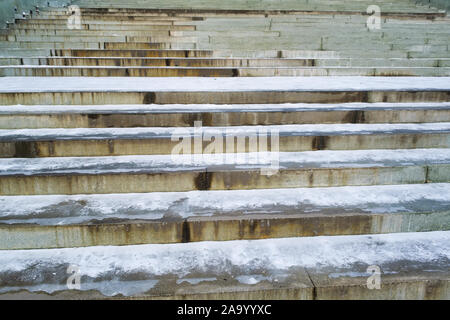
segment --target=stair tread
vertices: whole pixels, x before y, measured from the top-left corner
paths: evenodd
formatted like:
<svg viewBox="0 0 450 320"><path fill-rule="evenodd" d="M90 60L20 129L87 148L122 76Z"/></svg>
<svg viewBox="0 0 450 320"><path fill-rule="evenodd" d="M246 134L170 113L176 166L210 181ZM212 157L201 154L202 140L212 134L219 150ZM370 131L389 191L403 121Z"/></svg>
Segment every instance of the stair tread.
<svg viewBox="0 0 450 320"><path fill-rule="evenodd" d="M280 104L235 104L225 105L203 104L167 104L162 106L157 104L151 105L48 105L36 105L28 106L20 105L0 106L0 115L33 114L33 115L42 114L133 114L160 113L189 113L204 112L213 113L236 112L274 112L329 111L385 110L445 110L450 109L450 102L413 102L409 103L361 103L321 104L294 103Z"/></svg>
<svg viewBox="0 0 450 320"><path fill-rule="evenodd" d="M117 128L80 128L68 129L64 128L56 129L26 129L4 130L0 129L0 141L36 141L59 140L85 140L126 139L169 139L174 136L181 135L186 138L202 135L227 137L225 136L242 136L247 137L252 136L256 136L261 133L271 134L276 132L280 136L325 136L344 135L393 134L417 134L450 133L450 122L443 123L397 124L313 124L287 125L242 126L220 127L202 127L196 128L188 127L181 129L177 127Z"/></svg>
<svg viewBox="0 0 450 320"><path fill-rule="evenodd" d="M233 154L228 160L223 154L199 155L197 159L191 155L168 155L96 157L67 157L27 159L23 158L7 159L0 159L0 176L37 175L103 174L184 172L189 171L199 172L259 170L265 166L269 167L274 158L275 153L252 153L244 154ZM297 169L354 168L375 168L419 165L450 164L450 149L398 149L392 150L311 151L301 152L279 152L280 167L289 170Z"/></svg>
<svg viewBox="0 0 450 320"><path fill-rule="evenodd" d="M417 90L430 91L434 90L441 91L450 90L450 77L409 77L405 78L393 77L344 77L264 77L254 78L250 77L236 78L176 78L160 78L156 81L151 78L87 77L0 77L0 93L29 92L154 92L240 92L263 91L294 91L298 92L309 91L324 91L328 92L339 91L378 91L382 90L391 91L406 91Z"/></svg>
<svg viewBox="0 0 450 320"><path fill-rule="evenodd" d="M173 192L158 192L135 194L50 195L26 196L0 196L0 224L10 224L65 225L95 222L95 224L126 223L153 221L160 223L178 221L189 218L196 219L208 219L214 221L224 219L276 219L301 215L306 217L317 216L335 217L344 215L405 214L425 213L450 211L450 183L425 184L374 186L354 186L319 188L309 188L207 191Z"/></svg>
<svg viewBox="0 0 450 320"><path fill-rule="evenodd" d="M154 296L246 291L303 288L312 292L313 287L321 288L326 287L367 286L367 279L371 274L366 271L369 265L379 265L382 271L382 284L388 287L394 283L411 283L430 280L448 281L450 277L448 269L450 232L438 232L375 235L367 236L347 236L277 239L249 241L210 242L179 244L152 244L148 245L34 250L0 250L0 274L3 280L1 294L23 291L34 292L43 291L49 293L66 290L67 265L78 266L83 275L82 290L95 290L89 296L114 296L120 293L126 296ZM30 281L29 273L32 267L34 273L46 274L51 269L52 277L36 277ZM140 281L126 281L138 274ZM117 282L109 283L111 277L116 278ZM79 297L84 294L76 291L74 295Z"/></svg>

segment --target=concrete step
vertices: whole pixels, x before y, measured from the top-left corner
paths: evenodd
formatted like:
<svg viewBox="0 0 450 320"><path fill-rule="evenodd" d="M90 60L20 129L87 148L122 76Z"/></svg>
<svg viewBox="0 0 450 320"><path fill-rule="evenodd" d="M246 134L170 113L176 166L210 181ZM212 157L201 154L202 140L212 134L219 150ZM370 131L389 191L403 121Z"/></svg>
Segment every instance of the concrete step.
<svg viewBox="0 0 450 320"><path fill-rule="evenodd" d="M52 66L123 66L164 67L169 66L176 67L275 67L289 67L310 66L314 66L314 59L286 59L264 58L255 59L247 58L154 58L105 58L67 57L53 57L49 58L43 57L38 58L0 58L0 65L8 66L17 65L25 65L29 66L33 65ZM426 61L422 65L435 66L439 64L439 60L431 60L430 62ZM450 58L448 61L450 66ZM422 62L422 59L417 60Z"/></svg>
<svg viewBox="0 0 450 320"><path fill-rule="evenodd" d="M117 57L126 57L130 58L147 57L170 57L174 58L197 57L213 57L213 51L209 50L176 50L160 49L146 50L144 49L130 50L71 50L64 49L64 50L51 50L51 56L56 57L90 57L95 58L102 57L106 58Z"/></svg>
<svg viewBox="0 0 450 320"><path fill-rule="evenodd" d="M99 49L104 47L99 43L94 43L70 42L64 43L66 42L9 42L3 41L5 42L0 42L0 50L7 49L62 49L66 48L71 49Z"/></svg>
<svg viewBox="0 0 450 320"><path fill-rule="evenodd" d="M386 149L445 148L450 148L450 123L432 123L428 124L333 124L258 126L218 127L197 127L181 129L173 127L165 128L139 128L69 129L38 129L0 130L0 158L70 157L89 156L153 155L172 154L181 144L180 140L189 144L182 149L184 154L199 153L235 153L263 151L270 149L270 145L267 140L271 140L273 145L276 134L277 151L286 152L293 152L319 150L353 150ZM229 139L237 140L231 147Z"/></svg>
<svg viewBox="0 0 450 320"><path fill-rule="evenodd" d="M127 50L144 49L196 49L196 44L192 42L169 43L115 43L111 42L107 43L95 42L31 42L23 41L21 42L0 42L0 49L50 49L123 49Z"/></svg>
<svg viewBox="0 0 450 320"><path fill-rule="evenodd" d="M10 58L19 57L23 58L30 57L35 57L50 56L51 52L51 50L47 49L27 49L7 48L2 48L2 50L0 50L0 57L4 58L6 57Z"/></svg>
<svg viewBox="0 0 450 320"><path fill-rule="evenodd" d="M108 37L113 36L169 36L171 31L166 28L162 28L161 30L144 30L140 31L134 30L113 30L107 31L103 30L99 31L91 30L74 30L64 29L60 30L56 29L51 30L25 29L12 30L7 34L11 38L20 36L21 37L33 37L35 38L44 36L47 37L53 36L58 37L66 37L71 36L82 37L91 36L100 37L104 35Z"/></svg>
<svg viewBox="0 0 450 320"><path fill-rule="evenodd" d="M306 78L302 77L220 78L161 78L156 82L150 79L140 78L110 78L68 77L64 78L52 77L31 78L11 77L2 77L0 81L0 105L30 105L129 104L242 104L300 103L398 102L448 102L450 93L447 77L436 78L430 77L318 77Z"/></svg>
<svg viewBox="0 0 450 320"><path fill-rule="evenodd" d="M389 25L383 22L383 29L377 33L368 33L366 23L367 18L357 23L348 22L340 23L330 17L320 22L305 22L300 21L293 23L278 23L272 19L262 19L256 23L248 22L244 24L240 19L229 19L225 21L217 19L202 23L176 23L172 25L167 23L113 24L87 24L82 21L78 29L68 29L67 24L31 23L10 25L4 34L36 35L49 33L65 35L86 33L91 34L98 34L102 32L146 32L165 31L180 32L193 35L212 34L217 36L222 35L230 35L234 32L245 32L277 35L290 38L300 38L296 31L309 31L299 39L309 35L333 37L333 29L330 25L330 19L334 27L349 37L365 35L370 38L384 38L389 39L395 37L402 39L416 38L421 39L443 39L449 32L447 28L448 22L440 24L425 25L428 29L423 29L424 24L408 23L402 25L396 24Z"/></svg>
<svg viewBox="0 0 450 320"><path fill-rule="evenodd" d="M140 21L120 21L120 19L112 18L113 20L103 21L101 17L95 17L97 18L82 19L82 24L94 25L97 24L120 25L169 25L175 25L175 21L165 20L160 20ZM68 18L56 19L33 19L26 20L20 19L15 21L15 25L24 25L28 26L36 24L46 24L66 26L68 22ZM188 21L181 21L176 25L181 25L185 23L186 25L190 25Z"/></svg>
<svg viewBox="0 0 450 320"><path fill-rule="evenodd" d="M143 49L129 50L125 49L107 50L84 49L78 50L72 50L65 49L61 50L51 50L51 56L56 57L90 57L94 58L101 57L109 58L114 57L175 57L183 58L188 57L199 57L203 58L207 57L224 58L252 58L256 59L267 58L294 58L301 59L338 58L338 53L333 51L316 51L294 50L267 50L263 51L227 50L158 50L147 50ZM403 53L406 59L407 53Z"/></svg>
<svg viewBox="0 0 450 320"><path fill-rule="evenodd" d="M192 31L196 29L195 25L181 25L153 24L131 25L89 24L84 24L82 23L79 30L75 31L78 32L82 30L91 31L111 32L118 31L125 31L129 32L134 31L146 31L150 32L155 31ZM67 25L43 24L45 23L33 24L29 23L27 24L19 24L8 27L9 29L18 32L24 31L27 34L39 33L41 31L67 33L72 34L74 30L68 30Z"/></svg>
<svg viewBox="0 0 450 320"><path fill-rule="evenodd" d="M120 4L116 3L112 6L111 1L101 2L93 4L86 1L79 2L79 5L85 10L90 7L96 7L85 11L98 13L113 12L112 10L128 14L138 11L141 12L148 12L169 13L174 11L174 9L181 10L189 14L195 12L199 12L213 14L271 14L300 13L305 12L317 14L326 13L341 13L345 14L349 12L361 14L372 4L370 1L359 1L355 2L343 1L316 1L312 2L294 1L285 1L281 2L265 1L252 2L248 4L237 1L227 1L224 3L216 0L206 3L203 1L192 1L189 5L184 4L180 1L155 1L150 2L146 1L132 4ZM425 6L417 6L412 2L401 4L389 2L384 2L379 4L385 9L384 13L389 16L407 16L412 18L416 17L421 18L428 16L445 16L445 12L441 12L436 9Z"/></svg>
<svg viewBox="0 0 450 320"><path fill-rule="evenodd" d="M285 76L287 77L308 76L403 76L412 77L423 76L446 77L450 76L450 67L206 67L189 67L167 66L158 67L156 66L148 67L136 66L138 67L90 66L56 66L40 65L38 66L17 65L13 66L0 66L0 76L7 77L268 77Z"/></svg>
<svg viewBox="0 0 450 320"><path fill-rule="evenodd" d="M106 4L99 3L96 7L85 2L81 2L82 10L83 14L124 15L145 15L160 14L164 12L168 13L173 12L168 8L179 8L181 12L185 12L189 9L196 9L192 12L203 11L213 13L212 9L216 7L218 13L227 12L232 13L236 11L249 14L255 14L259 11L268 10L285 10L294 11L297 9L306 9L313 10L318 7L326 5L328 9L333 9L339 13L347 9L357 7L363 9L371 3L368 1L364 2L358 1L358 3L347 1L321 1L285 1L276 3L268 1L259 1L259 3L250 3L244 7L239 1L227 1L226 5L213 2L211 7L199 1L193 1L194 8L169 1L163 4L151 2L151 4L143 2L137 3L128 3L126 7L118 8L115 3L112 7L110 1ZM376 1L378 4L399 10L400 8L412 13L419 9L425 12L436 12L437 10L426 5L406 3ZM41 14L48 15L66 15L68 12L52 10L48 10L42 11ZM228 9L239 8L239 10L230 10ZM91 7L84 6L89 4Z"/></svg>
<svg viewBox="0 0 450 320"><path fill-rule="evenodd" d="M333 235L347 235L450 230L450 184L435 184L383 186L280 189L225 191L203 191L131 194L56 196L0 196L0 250L37 249L110 245L130 245L154 243L174 243L208 241L222 241Z"/></svg>
<svg viewBox="0 0 450 320"><path fill-rule="evenodd" d="M63 77L67 76L74 77L228 77L239 76L239 69L231 68L199 68L177 67L74 67L52 66L18 66L14 67L6 66L0 66L0 76L19 76L42 77ZM266 73L277 73L276 69L271 69Z"/></svg>
<svg viewBox="0 0 450 320"><path fill-rule="evenodd" d="M293 25L273 26L269 24L265 25L234 25L233 30L225 26L219 25L215 26L206 24L198 25L162 25L158 24L142 25L90 25L82 24L79 29L68 29L67 25L30 24L2 30L2 36L11 41L18 39L33 41L43 41L48 37L79 36L94 36L101 37L102 33L119 35L126 33L131 36L149 37L152 33L165 32L170 32L172 36L185 37L197 37L205 41L209 37L214 38L214 42L231 42L232 38L241 39L249 32L249 36L256 35L267 42L274 41L299 41L305 43L309 40L324 38L330 43L338 39L343 42L351 44L353 39L358 39L359 42L369 45L371 41L378 40L387 43L394 43L394 39L399 41L396 43L427 44L445 44L445 39L449 36L450 30L446 30L446 25L437 26L428 30L419 29L412 25L405 25L402 31L397 25L394 29L386 28L379 32L368 32L364 24L358 25L332 28L320 24L316 25ZM333 33L339 31L339 36ZM234 20L227 23L234 24Z"/></svg>
<svg viewBox="0 0 450 320"><path fill-rule="evenodd" d="M82 20L91 23L92 20L95 23L107 22L112 21L113 24L119 21L126 21L136 22L145 21L143 22L152 21L172 22L175 21L200 21L204 20L200 17L176 16L148 15L137 14L135 15L111 14L104 14L84 12L82 14ZM46 22L46 21L57 24L61 22L66 22L71 15L69 14L61 14L57 15L53 14L41 14L41 15L32 17L32 18L25 21L28 21L40 23L41 21Z"/></svg>
<svg viewBox="0 0 450 320"><path fill-rule="evenodd" d="M23 39L20 37L27 37L35 39L39 39L39 37L65 37L69 36L82 37L90 36L101 37L102 35L109 36L118 36L141 37L163 36L186 37L202 37L202 38L212 35L219 36L224 34L224 32L206 31L193 31L191 27L190 30L176 30L169 28L161 28L161 30L155 30L147 29L141 31L137 30L71 30L67 29L63 30L54 30L25 29L11 30L7 34L12 40L14 36L18 39ZM279 36L279 31L248 31L248 36L261 36L268 35Z"/></svg>
<svg viewBox="0 0 450 320"><path fill-rule="evenodd" d="M77 128L88 128L171 127L194 127L196 121L200 121L206 126L280 125L299 124L361 123L421 123L450 122L450 103L350 103L348 104L302 104L242 105L103 105L22 106L1 106L0 111L0 129Z"/></svg>
<svg viewBox="0 0 450 320"><path fill-rule="evenodd" d="M34 57L36 58L49 56L56 57L102 57L106 58L117 57L177 57L181 58L188 57L240 58L247 58L260 59L264 58L303 59L336 59L344 61L363 61L367 59L368 61L387 60L404 60L411 59L411 61L427 60L441 60L446 62L450 57L445 57L446 54L434 53L428 54L436 57L427 57L426 53L399 51L390 51L386 52L353 50L346 50L338 52L334 51L292 50L262 50L258 51L240 50L203 50L196 49L184 50L152 49L148 50L142 49L129 50L125 49L108 50L100 49L46 49L4 48L0 53L1 57ZM422 56L417 58L408 58L408 55L415 56Z"/></svg>
<svg viewBox="0 0 450 320"><path fill-rule="evenodd" d="M450 149L412 149L410 150L365 150L343 151L321 151L278 153L272 152L227 154L169 155L104 157L17 159L0 159L0 195L102 194L111 193L180 192L199 190L243 190L277 188L327 187L348 186L434 183L450 182Z"/></svg>
<svg viewBox="0 0 450 320"><path fill-rule="evenodd" d="M347 236L259 240L252 241L209 242L178 244L155 244L134 246L78 248L37 250L0 250L1 298L80 299L125 298L154 299L322 299L449 299L448 249L449 232L430 232L363 236ZM79 290L68 290L68 265L79 272L81 281ZM368 266L378 266L381 285L379 290L369 290L368 281L373 274ZM44 275L40 277L30 277L30 273Z"/></svg>
<svg viewBox="0 0 450 320"><path fill-rule="evenodd" d="M338 59L314 59L314 66L328 67L332 66L347 67L406 67L410 68L419 67L445 67L450 65L450 59L437 59L433 58L411 59L405 59L393 58L389 59L383 58L371 58L361 59L342 58Z"/></svg>
<svg viewBox="0 0 450 320"><path fill-rule="evenodd" d="M116 42L122 43L123 42L137 43L160 42L170 43L173 42L177 42L181 43L186 42L196 42L200 38L193 36L181 36L171 35L166 31L164 34L160 33L159 34L155 33L151 34L149 31L146 36L118 35L113 35L109 36L105 35L77 35L75 34L63 36L53 35L28 36L8 35L6 41L13 42L82 42L107 43L111 42L115 43ZM425 44L422 42L417 42L414 44ZM207 41L207 35L205 40Z"/></svg>
<svg viewBox="0 0 450 320"><path fill-rule="evenodd" d="M377 68L423 68L450 67L450 58L445 58L439 59L433 58L429 59L425 58L421 59L398 59L394 58L390 59L376 58L362 59L342 58L338 59L302 58L232 58L206 57L202 58L190 57L126 57L71 57L67 56L49 57L42 56L33 58L25 57L0 57L0 66L32 66L36 65L43 66L80 66L133 67L141 66L144 67L164 67L169 66L176 67L204 67L225 68L266 67L313 67L328 68L332 67L337 68ZM188 55L201 55L202 52L188 52ZM178 55L182 56L184 54L179 51ZM135 55L142 55L141 51ZM62 56L69 53L61 53ZM95 56L95 52L90 55ZM114 55L113 51L110 55ZM168 55L172 55L169 51ZM173 55L177 55L176 51Z"/></svg>

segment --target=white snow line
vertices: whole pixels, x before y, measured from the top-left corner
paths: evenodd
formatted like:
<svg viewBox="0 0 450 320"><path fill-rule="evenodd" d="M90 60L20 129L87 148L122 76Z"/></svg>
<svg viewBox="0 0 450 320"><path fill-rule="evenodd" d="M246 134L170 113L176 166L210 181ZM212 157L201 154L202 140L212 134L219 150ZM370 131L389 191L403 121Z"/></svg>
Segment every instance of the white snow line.
<svg viewBox="0 0 450 320"><path fill-rule="evenodd" d="M135 128L85 128L67 129L63 128L51 129L16 129L0 130L0 141L21 140L43 140L47 139L56 140L67 140L78 139L82 140L95 139L133 139L170 138L175 135L191 136L198 135L221 136L249 136L272 132L276 132L281 136L303 136L326 135L348 135L355 134L362 135L373 134L438 133L450 132L450 122L443 123L401 124L313 124L291 125L247 126L217 127L208 127L198 128L188 127L180 129L179 127L157 127Z"/></svg>
<svg viewBox="0 0 450 320"><path fill-rule="evenodd" d="M72 157L38 158L33 159L25 158L0 159L0 175L14 175L23 174L28 175L44 173L76 173L92 174L103 173L163 172L183 171L227 168L239 170L252 170L259 169L266 164L270 165L273 158L273 153L248 153L246 154L236 154L232 157L227 157L223 154L204 155L193 159L193 155L159 155L100 157ZM324 151L290 152L279 152L280 168L338 168L398 166L433 164L450 164L450 149L406 149L380 150Z"/></svg>
<svg viewBox="0 0 450 320"><path fill-rule="evenodd" d="M217 272L217 265L224 269L233 268L276 270L287 270L292 267L323 267L345 268L360 262L369 265L382 265L394 261L433 262L450 258L448 246L450 242L450 231L436 231L438 232L351 236L333 236L243 241L207 242L180 244L158 244L115 247L117 246L59 249L27 250L0 250L0 272L22 271L32 266L48 267L62 265L76 265L83 271L83 275L97 277L110 271L121 270L125 272L139 271L153 275L176 274L182 276L191 273L210 270Z"/></svg>
<svg viewBox="0 0 450 320"><path fill-rule="evenodd" d="M60 114L71 113L75 114L92 113L183 113L207 112L210 113L233 112L279 112L288 111L292 112L297 111L339 111L362 110L393 110L426 109L450 109L450 102L445 102L427 103L354 103L330 104L309 104L305 103L289 104L238 104L228 105L198 104L184 105L180 104L156 105L41 105L34 105L30 106L18 105L0 106L0 115L23 114Z"/></svg>
<svg viewBox="0 0 450 320"><path fill-rule="evenodd" d="M419 90L423 91L442 90L450 90L450 77L349 77L344 76L340 77L252 77L222 78L182 77L161 78L111 77L7 77L0 78L0 93L29 92L154 92L229 92L235 91L239 92L254 91L378 91L382 90L389 91Z"/></svg>
<svg viewBox="0 0 450 320"><path fill-rule="evenodd" d="M422 203L427 203L427 210L432 210L429 206L431 202L436 202L442 207L450 209L450 183L403 185L313 188L209 191L174 192L158 192L138 194L104 194L84 195L0 196L0 223L17 223L24 222L48 225L57 224L80 223L95 219L115 218L132 219L162 219L167 212L175 211L182 219L194 216L211 216L218 213L225 214L238 211L247 214L254 212L262 213L265 209L269 213L276 215L281 207L301 208L306 214L313 213L322 208L339 208L370 213L385 213L410 212L416 208ZM60 209L56 211L52 209L56 207Z"/></svg>

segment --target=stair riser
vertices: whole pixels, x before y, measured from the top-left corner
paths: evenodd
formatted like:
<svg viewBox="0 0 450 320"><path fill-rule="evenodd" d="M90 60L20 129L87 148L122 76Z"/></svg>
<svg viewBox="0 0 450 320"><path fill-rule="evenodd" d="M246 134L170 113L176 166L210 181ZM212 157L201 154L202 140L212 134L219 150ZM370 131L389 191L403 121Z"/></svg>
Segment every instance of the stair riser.
<svg viewBox="0 0 450 320"><path fill-rule="evenodd" d="M128 50L147 49L180 49L184 50L191 49L196 49L196 44L191 42L179 43L113 43L91 42L0 42L0 49L50 49L76 49L80 50L87 49L124 49Z"/></svg>
<svg viewBox="0 0 450 320"><path fill-rule="evenodd" d="M247 216L243 218L192 218L185 221L171 222L154 222L150 221L117 223L107 223L88 225L47 226L27 225L0 225L0 250L37 249L80 247L111 245L118 246L127 245L174 243L209 241L249 240L276 238L351 235L413 232L444 230L450 230L450 212L436 212L434 213L408 214L346 214L331 216L311 216L307 214L297 214L281 217L271 216L266 218Z"/></svg>
<svg viewBox="0 0 450 320"><path fill-rule="evenodd" d="M213 51L203 50L205 51L197 50L54 50L52 52L52 56L63 57L61 56L72 57L120 57L133 58L137 57L141 58L146 57L165 57L178 58L195 57L199 58L204 57L210 57L213 55Z"/></svg>
<svg viewBox="0 0 450 320"><path fill-rule="evenodd" d="M361 102L445 102L450 101L450 91L370 91L310 92L306 91L302 92L258 91L247 91L243 92L48 92L0 93L0 105L93 105L116 104L255 104L288 103L338 103Z"/></svg>
<svg viewBox="0 0 450 320"><path fill-rule="evenodd" d="M96 25L104 25L102 24L111 25L166 25L171 26L169 25L174 25L175 21L164 20L160 20L140 21L114 21L114 19L105 21L98 20L98 16L97 19L81 19L81 24ZM40 19L26 20L16 20L16 25L24 25L29 27L35 24L46 24L60 26L67 26L69 18L53 20L48 19L44 19L38 20ZM181 24L185 24L189 25L189 21L176 21Z"/></svg>
<svg viewBox="0 0 450 320"><path fill-rule="evenodd" d="M188 76L193 77L232 77L237 75L238 71L237 69L200 69L186 68L182 69L172 68L153 68L149 69L131 68L75 68L69 68L65 69L57 68L29 68L17 69L13 68L1 69L0 67L0 76L19 76L40 77L44 76L51 77L58 77L71 76L82 77L86 76L91 77L164 77L184 77Z"/></svg>
<svg viewBox="0 0 450 320"><path fill-rule="evenodd" d="M74 66L83 67L87 66L96 67L100 66L117 67L207 67L295 67L310 67L314 65L314 59L292 59L288 60L276 59L190 59L159 59L155 58L147 59L131 59L118 58L116 59L110 58L103 59L95 58L17 58L0 58L0 65L8 66L17 65L32 65L55 66Z"/></svg>
<svg viewBox="0 0 450 320"><path fill-rule="evenodd" d="M263 68L265 69L252 68L248 69L244 68L187 68L169 67L135 68L97 68L99 67L89 68L78 67L72 68L44 68L40 67L36 68L22 67L18 68L12 67L4 67L0 69L0 76L54 77L234 77L238 76L245 77L304 76L450 76L450 68L417 68L413 69L403 68L313 68Z"/></svg>
<svg viewBox="0 0 450 320"><path fill-rule="evenodd" d="M314 169L280 170L277 175L269 176L262 175L260 170L256 171L236 171L210 172L198 171L167 173L143 173L80 175L67 174L63 176L57 175L13 176L0 176L0 195L11 195L90 194L123 193L164 192L173 191L178 192L198 190L238 190L286 188L347 186L370 185L418 184L430 182L450 182L450 165L431 165L429 166L381 167L371 168L332 168Z"/></svg>
<svg viewBox="0 0 450 320"><path fill-rule="evenodd" d="M89 140L57 140L32 142L22 141L0 142L0 158L55 157L104 156L172 154L179 142L164 138L157 139L127 139ZM323 150L356 150L379 149L405 149L428 148L450 148L450 133L438 133L434 134L382 134L360 135L312 136L279 136L279 151L284 152L293 152ZM245 137L245 146L234 148L234 150L228 150L226 140L223 135L223 150L216 150L220 152L234 153L253 152L258 152L258 144L251 144L248 137ZM206 152L207 148L211 143L205 141L201 152ZM192 143L192 149L190 153L194 153L194 143ZM182 150L187 154L188 150Z"/></svg>
<svg viewBox="0 0 450 320"><path fill-rule="evenodd" d="M132 297L127 297L126 300L253 300L257 301L268 300L291 300L295 301L304 300L449 300L450 281L435 279L419 279L412 276L401 280L389 280L383 284L380 290L367 290L367 282L360 281L360 284L355 284L351 281L343 281L339 285L333 284L316 288L295 283L290 286L271 285L260 288L252 285L242 285L227 288L222 282L210 285L206 288L194 286L182 288L178 292ZM16 300L29 299L61 300L68 299L112 299L98 294L72 291L57 292L51 295L44 293L31 293L27 291L14 292L0 295L0 299L12 299ZM114 298L119 300L124 298Z"/></svg>
<svg viewBox="0 0 450 320"><path fill-rule="evenodd" d="M155 15L143 15L139 14L135 15L111 14L106 14L86 12L83 11L82 16L82 21L94 21L97 23L104 22L108 22L112 21L113 23L121 21L128 22L139 22L141 21L145 23L149 21L161 21L165 22L182 21L202 21L204 18L198 17L199 18L178 16L174 17ZM62 22L66 22L68 18L70 18L69 14L50 15L46 14L44 15L42 14L38 16L35 15L32 20L25 20L28 22L51 22L57 24Z"/></svg>
<svg viewBox="0 0 450 320"><path fill-rule="evenodd" d="M443 110L353 110L349 111L329 111L323 112L319 111L283 112L224 112L202 113L160 113L126 114L46 114L0 115L0 129L72 128L151 127L193 127L196 121L202 121L204 126L229 126L262 125L305 124L324 124L357 123L375 124L380 123L421 123L450 122L450 110Z"/></svg>
<svg viewBox="0 0 450 320"><path fill-rule="evenodd" d="M395 60L383 59L367 59L363 60L357 59L278 59L274 58L258 59L242 59L232 58L226 59L216 58L212 59L166 58L92 58L24 58L0 58L0 65L7 66L35 65L58 66L89 66L94 67L99 66L120 67L164 67L168 66L191 67L294 67L310 67L314 66L322 68L335 69L336 67L357 68L374 68L378 67L405 68L412 67L417 68L450 67L450 60L426 59L399 59Z"/></svg>
<svg viewBox="0 0 450 320"><path fill-rule="evenodd" d="M195 31L196 27L192 25L125 25L97 25L81 24L79 30L94 31L148 31L159 30L168 31L172 30L177 31ZM14 29L22 31L26 34L34 34L34 30L41 31L56 31L64 33L67 32L73 32L73 30L68 30L67 25L39 24L32 24L20 25L14 25Z"/></svg>
<svg viewBox="0 0 450 320"><path fill-rule="evenodd" d="M212 59L166 58L95 58L24 58L0 58L0 65L8 66L35 65L60 66L89 66L93 67L97 66L120 67L164 67L168 66L175 67L260 67L311 67L313 66L332 69L336 67L357 68L364 68L389 67L393 68L406 67L422 68L445 67L450 67L450 60L440 59L398 59L394 60L384 59L367 59L363 60L359 59L282 59L268 58L264 59L230 58L225 59L217 58Z"/></svg>

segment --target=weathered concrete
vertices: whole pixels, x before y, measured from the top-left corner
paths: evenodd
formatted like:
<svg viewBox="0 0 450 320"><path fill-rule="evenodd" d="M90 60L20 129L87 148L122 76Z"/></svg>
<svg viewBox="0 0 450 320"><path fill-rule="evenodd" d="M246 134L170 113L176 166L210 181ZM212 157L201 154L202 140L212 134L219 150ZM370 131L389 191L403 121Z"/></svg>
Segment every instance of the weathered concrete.
<svg viewBox="0 0 450 320"><path fill-rule="evenodd" d="M10 141L0 137L0 158L57 157L106 156L137 155L152 155L171 154L180 141L173 141L171 136L165 137L144 137L146 133L139 133L132 137L125 137L117 136L93 138L76 136L45 138L35 141L33 137ZM305 135L300 132L283 132L283 127L277 127L281 135L278 142L280 152L292 152L322 150L354 150L387 149L450 148L450 132L428 132L419 130L415 132L403 133L399 130L393 133L373 132L369 135L366 131L356 134L331 132L327 135L313 133ZM224 143L222 150L216 148L215 152L224 153L251 152L254 147L245 141L244 145L231 149ZM191 153L205 153L211 142L204 141L200 150L195 151L193 143L190 150L183 150L184 154ZM213 136L226 138L226 128L222 132L217 133ZM244 130L238 135L248 139ZM194 139L189 134L185 139ZM248 134L256 137L257 132ZM176 136L176 129L172 134Z"/></svg>
<svg viewBox="0 0 450 320"><path fill-rule="evenodd" d="M90 174L38 175L27 176L15 175L0 176L0 195L74 194L113 193L127 193L205 190L225 190L314 187L373 185L405 184L433 182L449 182L450 166L443 165L423 166L415 166L351 168L282 169L277 175L269 177L261 175L260 170L221 171L192 170L183 172L139 173L126 173L118 174L106 173Z"/></svg>
<svg viewBox="0 0 450 320"><path fill-rule="evenodd" d="M320 103L379 102L449 102L450 91L409 91L348 91L344 92L330 91L307 91L299 92L261 91L209 92L115 92L75 92L33 92L11 93L0 92L0 105L34 105L38 104L57 105L66 104L70 105L85 104L99 105L104 104L227 104L253 104L276 103Z"/></svg>
<svg viewBox="0 0 450 320"><path fill-rule="evenodd" d="M69 29L66 8L49 8L26 19L18 18L0 33L0 75L9 77L0 78L0 129L26 129L1 133L0 152L0 258L0 299L371 299L449 299L447 232L450 228L448 192L450 138L444 122L450 122L448 77L450 67L449 20L445 12L406 0L379 0L381 29L370 31L367 24L369 0L202 1L162 0L81 1L81 29ZM225 130L229 126L280 125L280 170L272 176L262 175L268 159L243 161L244 157L256 155L251 148L224 149L225 155L243 157L229 163L212 157L192 163L184 156L168 160L175 144L169 137L172 129L193 127L197 120L212 130ZM66 289L67 265L79 264L83 275L81 292ZM368 265L381 266L381 289L367 289ZM287 131L286 124L315 124L315 131L302 125ZM249 133L254 127L231 128ZM354 130L372 124L374 130ZM45 128L74 128L56 131Z"/></svg>
<svg viewBox="0 0 450 320"><path fill-rule="evenodd" d="M442 67L436 67L404 68L392 67L380 68L348 67L344 69L340 67L336 68L330 67L282 67L278 68L270 67L240 67L236 68L230 67L225 68L215 67L180 67L176 66L152 67L119 67L107 66L103 67L93 66L73 66L69 67L61 66L0 66L0 76L9 76L63 77L67 76L78 77L234 77L239 76L243 77L294 76L412 76L440 76L445 77L450 76L450 68Z"/></svg>
<svg viewBox="0 0 450 320"><path fill-rule="evenodd" d="M131 110L127 108L122 110L114 108L109 109L90 107L94 110L83 109L84 106L74 106L74 110L67 106L52 106L44 112L41 107L38 111L19 112L16 107L5 112L6 107L0 108L0 125L1 129L75 128L148 127L193 127L196 121L201 121L204 126L226 126L300 124L361 123L417 123L450 122L450 105L445 107L431 106L420 106L409 107L408 104L395 106L387 104L383 107L370 109L370 104L359 106L352 104L340 107L332 104L329 108L319 107L315 110L300 104L297 108L286 104L279 107L275 105L262 105L260 109L255 109L253 105L237 105L235 109L216 106L208 112L194 105L189 109L176 108L172 113L163 107L159 109L155 108L147 110L139 106Z"/></svg>
<svg viewBox="0 0 450 320"><path fill-rule="evenodd" d="M3 263L1 298L84 299L100 298L129 299L206 299L354 299L448 299L448 257L442 251L445 246L446 232L434 232L421 235L412 234L301 238L252 241L129 246L42 250L29 250L27 259L19 258L23 251L0 251L0 258ZM82 275L81 284L82 291L66 290L67 265L78 264ZM372 265L378 265L380 269L380 289L369 290L367 282L371 274L366 268ZM45 276L29 279L25 276L32 269ZM92 258L99 262L102 272L90 266ZM324 255L338 256L333 260L325 260ZM239 248L246 256L233 252L233 248ZM222 268L218 270L212 266L219 261ZM190 256L201 257L200 261L193 261ZM423 252L415 250L417 246L424 248ZM177 259L183 263L172 263L172 259ZM165 260L154 266L162 256ZM116 281L109 280L114 276ZM138 279L130 282L130 278Z"/></svg>
<svg viewBox="0 0 450 320"><path fill-rule="evenodd" d="M374 234L450 230L450 211L439 212L380 214L346 213L341 212L320 214L311 213L305 214L276 214L232 216L194 217L186 219L169 219L160 221L142 220L127 220L118 222L100 221L94 221L85 224L67 225L52 225L0 224L0 250L63 248L109 245L128 245L195 242L206 241L251 240L277 238ZM281 209L296 212L296 208Z"/></svg>

